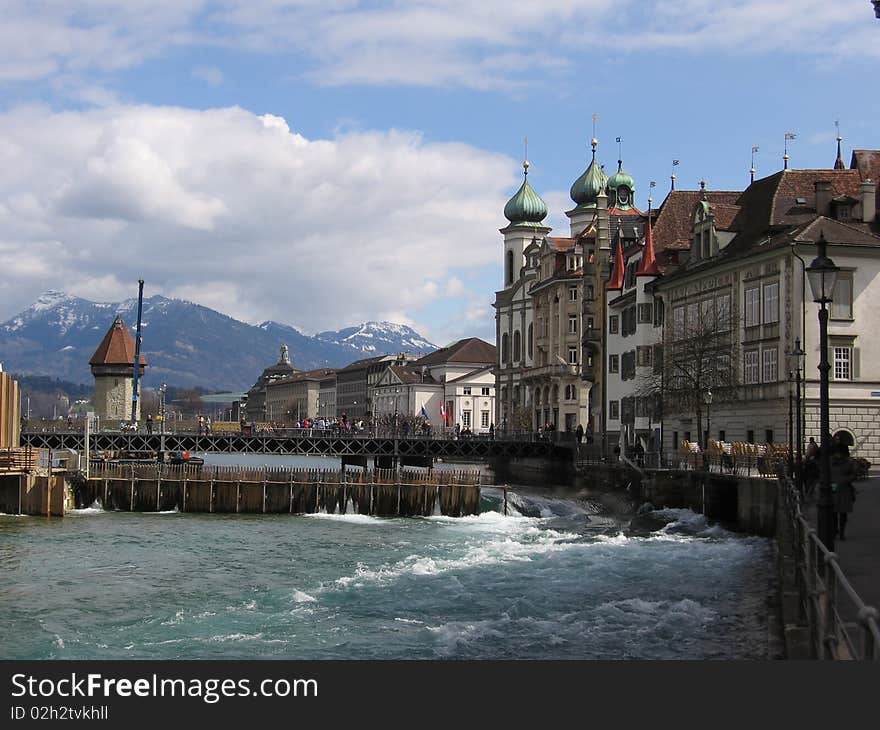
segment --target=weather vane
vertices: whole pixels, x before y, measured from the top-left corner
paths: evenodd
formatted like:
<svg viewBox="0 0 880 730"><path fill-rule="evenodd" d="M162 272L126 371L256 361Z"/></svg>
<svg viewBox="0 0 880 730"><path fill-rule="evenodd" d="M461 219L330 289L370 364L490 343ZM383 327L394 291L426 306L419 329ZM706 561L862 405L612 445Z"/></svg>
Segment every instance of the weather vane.
<svg viewBox="0 0 880 730"><path fill-rule="evenodd" d="M796 138L796 134L792 132L788 131L785 134L784 153L783 157L784 163L784 169L788 169L788 161L790 158L788 154L787 148L787 144L789 140L793 140Z"/></svg>

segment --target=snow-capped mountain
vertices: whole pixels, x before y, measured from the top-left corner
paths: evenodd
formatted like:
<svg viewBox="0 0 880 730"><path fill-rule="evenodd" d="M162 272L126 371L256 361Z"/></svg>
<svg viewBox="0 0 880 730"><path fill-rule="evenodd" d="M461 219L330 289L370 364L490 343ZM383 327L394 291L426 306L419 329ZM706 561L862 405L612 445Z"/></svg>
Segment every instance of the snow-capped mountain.
<svg viewBox="0 0 880 730"><path fill-rule="evenodd" d="M391 323L369 323L311 337L288 325L270 321L254 326L192 302L153 296L144 299L142 318L143 353L149 364L145 376L145 385L162 383L183 387L199 386L214 390L244 390L251 386L265 367L277 361L281 344L287 344L296 368L341 367L359 358L408 351L414 354L429 352L437 348L408 327ZM0 325L0 360L6 370L34 375L45 375L77 383L92 383L88 362L117 313L121 316L132 333L136 327L137 299L115 303L98 303L56 291L47 291L28 308Z"/></svg>
<svg viewBox="0 0 880 730"><path fill-rule="evenodd" d="M416 332L407 326L388 322L378 322L370 321L354 327L350 327L336 332L319 332L315 337L322 341L349 347L364 353L368 356L393 352L427 353L437 349L437 346L427 341Z"/></svg>

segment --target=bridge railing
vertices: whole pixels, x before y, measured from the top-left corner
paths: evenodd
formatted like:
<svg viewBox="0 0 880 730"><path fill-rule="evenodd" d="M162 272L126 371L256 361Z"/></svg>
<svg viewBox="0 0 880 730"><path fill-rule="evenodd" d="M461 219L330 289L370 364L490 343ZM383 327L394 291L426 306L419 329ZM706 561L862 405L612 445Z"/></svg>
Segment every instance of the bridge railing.
<svg viewBox="0 0 880 730"><path fill-rule="evenodd" d="M786 477L781 483L786 516L789 521L794 542L795 572L800 619L807 625L812 656L817 659L841 659L880 660L880 628L877 609L864 603L843 573L837 554L829 552L803 514L800 493L792 481Z"/></svg>

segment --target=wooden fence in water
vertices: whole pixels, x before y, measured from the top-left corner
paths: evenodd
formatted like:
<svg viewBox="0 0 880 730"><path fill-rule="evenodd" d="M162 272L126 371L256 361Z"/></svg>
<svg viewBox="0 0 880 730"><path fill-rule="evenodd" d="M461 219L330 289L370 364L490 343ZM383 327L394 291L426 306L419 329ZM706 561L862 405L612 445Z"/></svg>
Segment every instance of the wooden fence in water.
<svg viewBox="0 0 880 730"><path fill-rule="evenodd" d="M177 510L184 512L262 514L353 513L386 517L443 515L456 517L479 514L481 476L478 471L352 470L329 470L302 468L245 468L232 466L148 465L109 465L91 469L88 480L78 480L72 485L76 508L88 507L97 501L107 510L150 512Z"/></svg>

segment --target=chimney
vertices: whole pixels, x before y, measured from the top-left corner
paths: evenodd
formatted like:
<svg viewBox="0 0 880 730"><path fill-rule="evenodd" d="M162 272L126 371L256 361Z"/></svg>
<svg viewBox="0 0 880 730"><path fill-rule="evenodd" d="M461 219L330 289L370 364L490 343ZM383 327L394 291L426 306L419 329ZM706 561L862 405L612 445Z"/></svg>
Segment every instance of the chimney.
<svg viewBox="0 0 880 730"><path fill-rule="evenodd" d="M815 205L817 214L823 216L830 216L830 206L832 194L831 185L831 181L820 181L816 180L814 184L815 188Z"/></svg>
<svg viewBox="0 0 880 730"><path fill-rule="evenodd" d="M869 224L875 220L877 212L876 207L876 194L877 184L870 180L866 180L860 184L860 194L862 206L862 221Z"/></svg>

